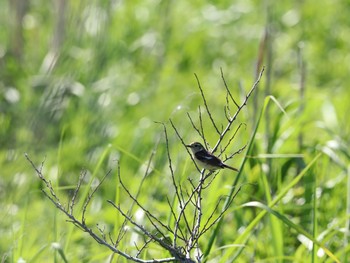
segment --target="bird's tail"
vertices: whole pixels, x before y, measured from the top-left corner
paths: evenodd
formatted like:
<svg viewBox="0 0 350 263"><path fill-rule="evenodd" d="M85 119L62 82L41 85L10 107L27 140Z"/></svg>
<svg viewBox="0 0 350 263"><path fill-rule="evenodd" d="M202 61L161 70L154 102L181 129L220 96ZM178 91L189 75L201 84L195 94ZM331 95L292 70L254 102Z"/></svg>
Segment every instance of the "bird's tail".
<svg viewBox="0 0 350 263"><path fill-rule="evenodd" d="M225 164L223 164L223 167L226 168L230 169L234 171L239 172L239 170L238 169Z"/></svg>

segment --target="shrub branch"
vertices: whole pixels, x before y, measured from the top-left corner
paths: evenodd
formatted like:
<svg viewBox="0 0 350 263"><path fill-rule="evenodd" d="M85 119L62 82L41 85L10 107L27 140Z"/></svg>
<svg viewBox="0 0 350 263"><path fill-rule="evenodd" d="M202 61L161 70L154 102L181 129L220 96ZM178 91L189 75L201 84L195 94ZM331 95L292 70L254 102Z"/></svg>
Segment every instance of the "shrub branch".
<svg viewBox="0 0 350 263"><path fill-rule="evenodd" d="M46 179L42 171L45 160L37 167L26 153L25 156L44 185L42 192L59 210L67 216L67 221L73 224L79 229L89 234L97 243L101 244L117 254L128 260L143 263L168 262L178 262L189 263L202 262L203 258L200 248L200 239L217 224L228 209L239 192L241 187L222 205L223 196L219 197L214 208L211 212L205 211L205 198L204 191L209 189L218 172L207 171L198 167L189 151L179 130L173 121L169 119L170 126L192 160L199 174L198 179L194 180L189 177L183 186L177 178L171 156L171 150L168 131L165 122L156 122L162 125L165 138L168 166L170 173L170 180L173 190L173 196L166 195L166 201L169 208L170 219L165 224L156 211L150 210L146 205L141 203L139 197L143 183L147 180L152 161L155 155L159 139L148 160L146 170L141 180L136 194L132 194L128 186L123 182L119 161L117 167L117 175L120 186L132 203L130 209L123 209L121 204L117 204L110 200L106 200L124 219L115 238L111 233L106 233L105 226L99 225L92 227L86 223L87 208L96 193L112 170L108 171L86 197L81 208L81 218L77 219L75 207L87 171L82 169L77 183L67 207L62 205L52 185L51 181ZM197 75L195 75L205 110L218 137L216 144L211 150L213 153L220 150L218 156L224 156L223 161L229 160L235 155L240 153L246 148L246 144L233 153L227 155L226 151L242 128L247 126L243 123L239 124L233 133L229 133L240 112L247 104L248 99L256 88L262 76L264 68L241 104L236 102L227 84L221 68L221 75L226 91L226 104L224 108L224 116L227 121L226 126L219 127L216 122L216 118L209 108L207 100ZM198 110L198 125L188 112L187 116L192 127L204 143L206 148L211 148L207 142L203 119L206 115L202 113L200 104ZM133 243L131 253L126 249L122 251L118 248L120 244L126 237L128 226L132 226L142 238L142 242ZM149 253L148 249L151 245L155 245L171 255L171 257L144 259ZM142 210L146 217L145 224L138 223L132 216L134 206ZM230 103L235 105L236 110L232 116Z"/></svg>

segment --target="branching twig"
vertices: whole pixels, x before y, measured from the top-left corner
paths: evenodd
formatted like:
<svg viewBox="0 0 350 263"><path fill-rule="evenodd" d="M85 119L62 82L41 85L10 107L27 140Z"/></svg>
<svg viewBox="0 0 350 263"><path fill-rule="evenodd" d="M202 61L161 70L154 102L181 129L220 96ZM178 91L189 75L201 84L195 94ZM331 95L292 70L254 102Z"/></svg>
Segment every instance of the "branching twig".
<svg viewBox="0 0 350 263"><path fill-rule="evenodd" d="M169 208L173 217L175 222L179 222L175 212L172 206L168 197L167 198L167 202L169 206ZM183 232L182 228L179 228L177 225L178 230L180 233L181 237L177 236L180 237L178 238L184 241L186 240L186 238ZM174 247L176 245L176 241L175 244L173 242Z"/></svg>
<svg viewBox="0 0 350 263"><path fill-rule="evenodd" d="M203 136L200 130L198 129L194 123L194 122L191 117L189 113L187 111L187 115L190 121L192 126L196 131L201 138L203 137Z"/></svg>
<svg viewBox="0 0 350 263"><path fill-rule="evenodd" d="M138 250L138 254L137 252L136 257L139 257L142 252L152 240L153 239L150 239L146 240L143 246L139 249Z"/></svg>
<svg viewBox="0 0 350 263"><path fill-rule="evenodd" d="M102 184L106 178L111 172L112 170L110 169L104 176L100 182L98 184L92 191L92 192L88 194L87 198L83 206L82 213L82 219L81 219L84 224L85 224L85 215L87 207L94 194Z"/></svg>
<svg viewBox="0 0 350 263"><path fill-rule="evenodd" d="M213 146L212 153L213 153L217 150L222 141L230 129L233 123L234 122L241 111L247 104L247 102L249 98L253 92L257 87L260 81L263 74L265 68L263 67L257 79L253 85L251 89L247 94L244 100L241 104L237 109L235 113L230 119L224 130L219 134L219 138L217 142L214 147Z"/></svg>
<svg viewBox="0 0 350 263"><path fill-rule="evenodd" d="M85 171L84 169L80 174L78 182L73 194L73 196L70 203L69 208L70 206L70 214L73 215L73 206L74 208L76 198L79 191L82 183L87 173L86 169Z"/></svg>
<svg viewBox="0 0 350 263"><path fill-rule="evenodd" d="M218 154L219 158L222 154L223 153L224 153L235 137L238 132L242 126L242 125L246 126L246 124L244 123L240 123L238 127L237 127L235 131L229 139L228 141L222 150L221 149L219 156Z"/></svg>
<svg viewBox="0 0 350 263"><path fill-rule="evenodd" d="M60 201L53 189L53 188L50 181L45 178L42 173L42 170L45 160L41 162L40 168L37 168L30 158L29 157L27 153L25 153L25 157L31 165L36 172L36 173L40 179L44 182L46 186L49 190L51 194L51 195L55 201L56 202L61 206Z"/></svg>
<svg viewBox="0 0 350 263"><path fill-rule="evenodd" d="M178 251L170 245L166 243L166 242L154 235L141 225L137 223L126 213L117 205L112 201L111 200L107 200L107 202L111 204L112 206L118 210L120 214L128 220L128 222L129 222L141 231L141 232L154 241L159 245L169 251L174 255L177 255L179 260L182 258L182 255L178 253ZM175 260L175 259L176 258L172 259Z"/></svg>
<svg viewBox="0 0 350 263"><path fill-rule="evenodd" d="M159 137L155 145L155 146L152 151L149 159L148 160L146 169L144 174L139 185L137 192L135 196L135 199L138 199L140 193L144 182L147 177L149 174L150 168L151 170L151 165L157 149L160 139ZM130 208L130 211L132 211L133 207L135 203L136 202L133 202ZM118 163L118 173L120 176L120 168Z"/></svg>
<svg viewBox="0 0 350 263"><path fill-rule="evenodd" d="M105 227L101 228L97 223L96 227L100 233L103 240L106 242L106 235L104 231L105 229Z"/></svg>
<svg viewBox="0 0 350 263"><path fill-rule="evenodd" d="M46 179L42 173L43 161L39 169L37 168L27 154L24 155L30 164L31 164L39 178L44 182L49 191L49 193L43 190L42 191L45 195L60 211L66 215L69 220L68 221L72 223L80 229L85 232L89 234L96 242L105 246L113 252L120 255L126 259L136 262L143 263L153 263L172 262L178 259L174 256L169 258L156 259L146 260L133 256L116 248L116 243L120 242L122 234L118 237L117 241L114 245L113 242L109 243L105 240L105 235L100 236L96 234L93 230L86 225L84 220L79 221L74 215L70 214L70 208L66 209L58 200L58 198L50 182ZM90 194L90 199L94 193L100 185L100 183L94 190L92 194ZM104 178L110 173L108 172ZM101 232L101 228L99 231Z"/></svg>
<svg viewBox="0 0 350 263"><path fill-rule="evenodd" d="M187 245L186 250L186 256L190 258L190 253L193 248L197 245L198 241L199 230L201 225L202 213L202 195L201 197L203 183L204 181L204 172L202 172L201 175L200 181L196 190L196 202L195 207L196 207L195 211L196 211L194 218L196 218L194 226Z"/></svg>
<svg viewBox="0 0 350 263"><path fill-rule="evenodd" d="M118 179L120 184L124 190L128 195L133 202L137 204L137 206L143 210L150 219L150 220L153 225L153 220L160 224L163 228L172 233L172 229L171 229L160 221L160 220L149 211L133 196L125 185L121 178L120 171L120 170L118 167L118 174L117 172ZM118 166L119 167L119 163Z"/></svg>
<svg viewBox="0 0 350 263"><path fill-rule="evenodd" d="M178 138L179 139L186 150L188 154L192 160L198 171L199 172L201 172L201 170L196 163L187 147L186 148L186 144L178 131L175 125L174 124L170 118L169 121L176 134Z"/></svg>
<svg viewBox="0 0 350 263"><path fill-rule="evenodd" d="M236 151L233 153L229 155L223 160L224 162L228 160L233 158L233 156L240 154L247 146L248 145L244 145L244 146L240 148Z"/></svg>
<svg viewBox="0 0 350 263"><path fill-rule="evenodd" d="M190 230L188 221L185 212L184 212L186 208L187 204L183 202L183 200L176 182L175 179L174 173L171 173L172 181L175 191L176 196L179 203L180 209L180 213L176 221L174 228L174 233L173 246L176 247L177 245L177 240L179 228L181 218L182 216L188 229L189 230ZM168 136L165 124L163 123L162 123L164 130L165 137L167 150L167 154L169 163L169 166L171 166L171 160L169 146ZM182 139L182 141L186 148L186 146ZM171 119L169 123L172 123Z"/></svg>
<svg viewBox="0 0 350 263"><path fill-rule="evenodd" d="M200 91L203 101L204 104L208 115L211 121L213 126L218 134L220 135L221 132L219 130L213 118L210 110L208 105L202 88L199 80L197 75L195 74L194 74L197 81L198 87Z"/></svg>
<svg viewBox="0 0 350 263"><path fill-rule="evenodd" d="M201 132L202 136L201 137L204 143L204 146L207 147L207 142L205 137L203 123L202 118L202 114L200 104L198 107L198 113L200 125Z"/></svg>
<svg viewBox="0 0 350 263"><path fill-rule="evenodd" d="M128 222L126 218L124 218L124 220L122 224L118 233L118 235L116 241L115 240L114 246L117 247L124 236L125 236L126 232L125 228L127 224L127 222ZM111 238L110 236L110 240L112 240Z"/></svg>
<svg viewBox="0 0 350 263"><path fill-rule="evenodd" d="M227 92L227 93L231 99L234 104L235 104L238 109L239 107L239 105L238 104L233 97L231 92L230 89L229 89L225 79L224 76L222 68L220 68L222 80L223 80L225 88ZM228 106L228 102L227 100L227 104Z"/></svg>
<svg viewBox="0 0 350 263"><path fill-rule="evenodd" d="M105 227L96 225L95 231L87 226L85 216L88 206L94 195L111 171L107 172L99 183L87 196L82 208L82 215L80 221L72 214L87 170L81 172L77 184L67 208L62 205L52 186L51 182L45 178L42 172L44 161L37 168L26 153L25 156L46 188L42 190L48 199L62 212L66 215L69 221L81 230L89 234L96 242L105 246L113 252L129 260L142 263L169 262L178 261L182 263L200 263L203 257L199 245L200 238L220 221L241 189L240 186L236 192L232 189L219 214L218 211L222 200L221 196L211 213L205 213L205 204L203 191L210 187L218 172L202 170L198 167L177 128L170 118L169 121L177 137L191 157L200 175L198 179L187 178L189 187L183 187L176 177L170 152L170 145L166 125L160 121L164 131L167 155L171 177L171 182L175 192L173 205L167 195L166 199L169 207L171 220L166 224L152 211L148 210L138 199L144 182L148 176L159 140L148 159L146 170L135 195L131 194L130 190L124 183L121 176L119 162L117 169L118 181L132 203L131 208L125 212L120 205L108 200L108 201L124 219L116 239L112 237L111 233L105 233ZM229 135L229 131L233 123L247 102L252 93L256 88L262 76L264 69L262 69L256 81L241 104L237 103L233 97L224 77L222 68L221 75L226 91L226 104L224 111L227 122L226 127L222 126L220 131L209 108L205 95L197 75L195 75L204 105L205 109L214 128L219 137L211 152L220 151L218 156L225 155L225 162L245 149L245 145L232 154L226 156L226 151L244 124L242 123L237 127L233 134ZM125 236L128 224L132 225L143 238L143 244L134 244L136 251L135 255L119 250L118 246ZM152 242L170 253L173 257L146 260L139 258ZM195 123L188 112L187 115L193 128L202 139L206 148L210 148L205 135L202 112L199 105L198 110L199 125ZM152 230L148 230L145 226L135 221L131 215L134 206L140 208L145 214ZM237 108L235 114L231 115L230 105L232 102ZM172 206L178 203L178 209ZM225 138L226 145L222 144ZM194 255L195 261L190 257Z"/></svg>
<svg viewBox="0 0 350 263"><path fill-rule="evenodd" d="M236 192L228 202L228 205L225 206L220 213L213 221L209 226L208 224L213 216L217 208L218 208L219 202L218 203L213 212L208 219L202 230L199 235L199 237L201 236L214 226L221 218L228 209L235 198L240 191L242 186L240 186ZM220 199L219 201L221 201Z"/></svg>

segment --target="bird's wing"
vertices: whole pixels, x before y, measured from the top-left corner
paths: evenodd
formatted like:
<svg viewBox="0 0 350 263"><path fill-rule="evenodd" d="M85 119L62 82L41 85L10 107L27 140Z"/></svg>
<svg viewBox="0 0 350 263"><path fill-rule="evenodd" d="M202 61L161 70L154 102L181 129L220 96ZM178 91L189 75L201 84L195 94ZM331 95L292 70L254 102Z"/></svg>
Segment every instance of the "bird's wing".
<svg viewBox="0 0 350 263"><path fill-rule="evenodd" d="M198 151L195 155L198 160L206 163L210 165L215 166L222 167L223 164L222 164L221 160L217 157L211 154L206 151L202 150L203 151Z"/></svg>

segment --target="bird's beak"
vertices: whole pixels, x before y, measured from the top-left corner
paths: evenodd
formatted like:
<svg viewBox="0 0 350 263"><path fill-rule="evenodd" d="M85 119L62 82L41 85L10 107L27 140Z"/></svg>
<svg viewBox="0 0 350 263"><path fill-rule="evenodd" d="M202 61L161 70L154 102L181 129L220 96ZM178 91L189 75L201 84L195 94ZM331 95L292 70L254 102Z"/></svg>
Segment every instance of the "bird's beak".
<svg viewBox="0 0 350 263"><path fill-rule="evenodd" d="M186 147L191 148L191 145L185 145Z"/></svg>

